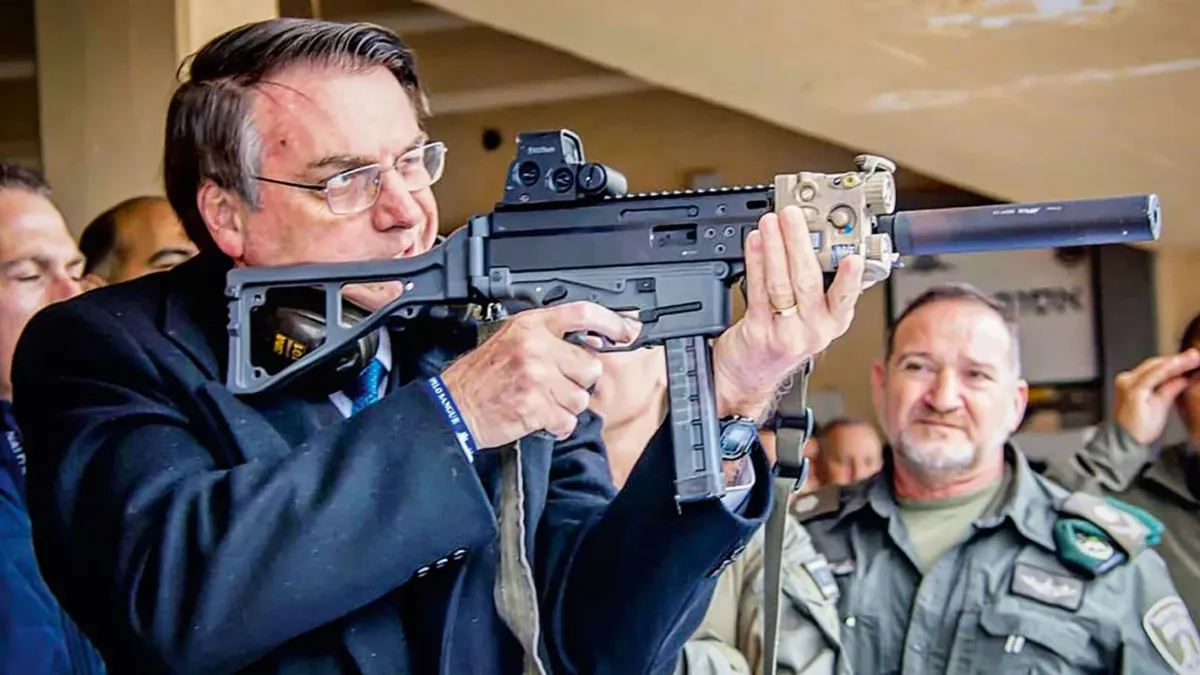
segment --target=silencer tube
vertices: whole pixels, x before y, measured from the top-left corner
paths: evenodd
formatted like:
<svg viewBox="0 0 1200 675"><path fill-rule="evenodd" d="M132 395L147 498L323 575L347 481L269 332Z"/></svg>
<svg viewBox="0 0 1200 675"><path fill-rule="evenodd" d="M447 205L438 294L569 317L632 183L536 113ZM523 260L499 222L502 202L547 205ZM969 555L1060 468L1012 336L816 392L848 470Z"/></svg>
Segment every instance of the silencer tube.
<svg viewBox="0 0 1200 675"><path fill-rule="evenodd" d="M1161 218L1158 196L1152 194L1135 196L911 211L880 217L878 231L891 233L894 250L904 256L1094 245L1157 240L1161 232Z"/></svg>

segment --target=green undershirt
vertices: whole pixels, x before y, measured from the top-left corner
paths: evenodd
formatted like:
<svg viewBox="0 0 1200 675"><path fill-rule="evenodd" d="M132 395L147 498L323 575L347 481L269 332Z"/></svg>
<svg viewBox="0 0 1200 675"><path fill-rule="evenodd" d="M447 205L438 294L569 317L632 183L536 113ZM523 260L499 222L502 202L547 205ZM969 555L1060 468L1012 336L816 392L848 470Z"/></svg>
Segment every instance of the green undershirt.
<svg viewBox="0 0 1200 675"><path fill-rule="evenodd" d="M919 568L923 574L944 554L964 539L973 523L985 515L990 515L1002 506L1008 483L1008 471L1005 474L978 490L965 494L933 500L898 499L899 512L913 546Z"/></svg>

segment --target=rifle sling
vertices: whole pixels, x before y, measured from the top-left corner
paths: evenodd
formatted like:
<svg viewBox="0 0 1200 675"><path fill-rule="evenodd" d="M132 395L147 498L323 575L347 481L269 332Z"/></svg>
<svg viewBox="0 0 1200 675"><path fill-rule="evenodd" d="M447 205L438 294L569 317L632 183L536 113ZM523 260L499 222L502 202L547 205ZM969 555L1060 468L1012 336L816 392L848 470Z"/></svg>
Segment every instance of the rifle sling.
<svg viewBox="0 0 1200 675"><path fill-rule="evenodd" d="M777 668L777 657L782 588L783 541L791 494L804 485L810 465L804 455L804 447L812 432L813 418L807 403L807 388L813 365L810 358L796 374L793 390L779 402L779 411L790 417L798 417L804 419L804 427L799 429L781 427L776 429L776 471L773 476L774 503L766 524L764 559L765 584L764 592L763 675L775 675Z"/></svg>

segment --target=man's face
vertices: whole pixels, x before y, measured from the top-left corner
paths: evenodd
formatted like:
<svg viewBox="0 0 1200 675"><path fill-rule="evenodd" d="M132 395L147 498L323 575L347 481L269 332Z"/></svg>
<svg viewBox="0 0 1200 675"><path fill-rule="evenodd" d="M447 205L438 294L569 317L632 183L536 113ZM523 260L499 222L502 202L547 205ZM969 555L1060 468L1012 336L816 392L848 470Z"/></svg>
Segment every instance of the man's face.
<svg viewBox="0 0 1200 675"><path fill-rule="evenodd" d="M880 470L882 466L882 444L875 430L867 424L855 424L839 424L822 435L817 463L821 467L822 481L826 484L849 485L868 478Z"/></svg>
<svg viewBox="0 0 1200 675"><path fill-rule="evenodd" d="M142 202L133 210L122 217L118 232L121 242L119 250L123 251L109 283L117 283L133 279L150 273L169 269L195 255L198 249L187 236L178 218L166 199Z"/></svg>
<svg viewBox="0 0 1200 675"><path fill-rule="evenodd" d="M891 446L911 466L933 472L954 472L976 467L992 453L1000 452L1006 439L1017 427L1023 415L1027 398L1027 384L1017 377L1013 340L1002 318L981 303L965 300L941 300L925 305L908 316L897 328L891 357L886 364L876 364L873 375L875 403Z"/></svg>
<svg viewBox="0 0 1200 675"><path fill-rule="evenodd" d="M253 99L253 115L261 140L261 177L306 184L318 184L346 170L374 163L385 165L379 199L371 209L350 215L336 215L329 208L322 193L259 181L261 209L240 208L236 214L207 198L203 187L201 191L202 210L219 247L239 265L266 266L313 262L338 262L405 257L420 254L432 248L438 229L437 204L430 188L409 193L396 171L390 170L397 158L427 141L407 94L387 70L379 67L353 74L339 69L298 66L279 72L271 82L260 85Z"/></svg>
<svg viewBox="0 0 1200 675"><path fill-rule="evenodd" d="M44 197L23 189L1 189L0 194L0 397L11 397L10 375L13 353L21 333L27 322L37 311L50 304L78 295L84 261L57 208Z"/></svg>

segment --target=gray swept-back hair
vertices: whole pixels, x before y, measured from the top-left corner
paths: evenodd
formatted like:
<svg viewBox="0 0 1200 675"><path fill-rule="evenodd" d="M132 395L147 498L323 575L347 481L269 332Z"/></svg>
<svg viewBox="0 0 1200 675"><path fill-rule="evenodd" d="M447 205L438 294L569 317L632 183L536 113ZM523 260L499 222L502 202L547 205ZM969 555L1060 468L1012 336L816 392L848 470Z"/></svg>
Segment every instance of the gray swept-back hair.
<svg viewBox="0 0 1200 675"><path fill-rule="evenodd" d="M310 19L278 18L240 26L212 39L180 67L181 83L170 100L165 133L163 169L166 194L189 236L202 252L216 249L197 205L197 191L206 180L235 193L254 209L258 204L257 176L261 159L261 142L251 115L251 96L253 88L287 67L301 64L336 67L352 72L373 67L386 67L406 91L419 118L428 116L428 101L417 74L414 54L393 31L373 24L357 23L349 24Z"/></svg>

